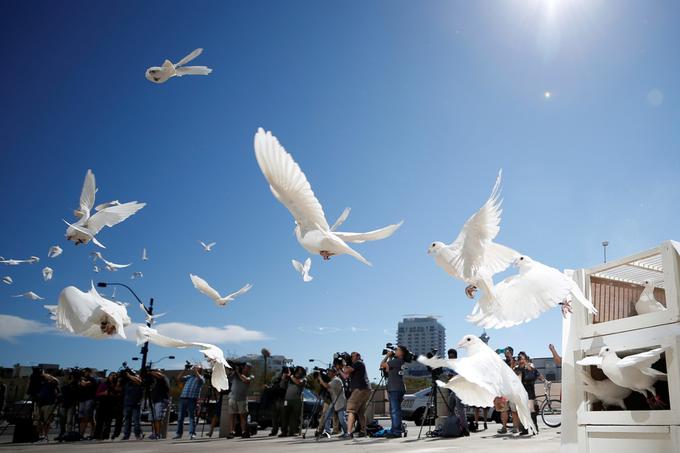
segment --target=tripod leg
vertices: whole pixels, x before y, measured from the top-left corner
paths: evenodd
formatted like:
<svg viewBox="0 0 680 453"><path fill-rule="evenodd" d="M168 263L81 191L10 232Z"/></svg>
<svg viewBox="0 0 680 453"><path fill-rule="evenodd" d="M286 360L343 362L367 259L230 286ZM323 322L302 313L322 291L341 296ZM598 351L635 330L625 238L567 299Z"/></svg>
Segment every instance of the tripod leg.
<svg viewBox="0 0 680 453"><path fill-rule="evenodd" d="M435 392L431 392L426 403L426 406L425 411L422 418L418 436L417 439L420 440L422 433L423 428L427 419L428 419L430 412L431 403L434 393Z"/></svg>

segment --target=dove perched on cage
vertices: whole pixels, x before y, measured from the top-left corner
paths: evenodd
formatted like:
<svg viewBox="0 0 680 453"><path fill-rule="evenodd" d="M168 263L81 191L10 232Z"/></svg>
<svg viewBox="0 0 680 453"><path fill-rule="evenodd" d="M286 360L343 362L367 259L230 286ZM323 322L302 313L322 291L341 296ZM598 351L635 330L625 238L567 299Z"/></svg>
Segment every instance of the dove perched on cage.
<svg viewBox="0 0 680 453"><path fill-rule="evenodd" d="M198 48L175 64L166 59L161 67L152 67L148 68L145 75L148 80L156 84L160 84L165 82L172 77L176 76L180 77L184 75L207 75L211 73L212 69L205 66L183 66L199 56L203 52L203 48Z"/></svg>
<svg viewBox="0 0 680 453"><path fill-rule="evenodd" d="M104 267L109 271L114 272L120 269L128 267L133 263L123 264L119 264L111 262L105 259L101 253L97 251L90 253L93 257L93 261L96 262L98 258L104 263Z"/></svg>
<svg viewBox="0 0 680 453"><path fill-rule="evenodd" d="M545 265L523 254L514 260L514 264L519 268L519 273L511 276L485 290L467 320L484 328L505 328L531 321L548 309L561 305L570 310L571 301L575 300L585 307L591 314L596 314L597 310L585 296L575 282L568 276L556 269Z"/></svg>
<svg viewBox="0 0 680 453"><path fill-rule="evenodd" d="M216 242L212 242L207 244L202 241L199 241L199 243L202 247L205 252L209 252L213 250L212 249L216 244Z"/></svg>
<svg viewBox="0 0 680 453"><path fill-rule="evenodd" d="M643 291L635 304L635 308L638 315L656 312L666 311L668 309L654 297L655 281L651 280L647 280Z"/></svg>
<svg viewBox="0 0 680 453"><path fill-rule="evenodd" d="M124 328L131 323L125 306L102 297L96 290L92 282L90 290L86 293L73 286L65 287L60 294L58 304L53 313L56 318L56 324L58 328L75 334L99 339L106 338L116 335L126 339Z"/></svg>
<svg viewBox="0 0 680 453"><path fill-rule="evenodd" d="M249 282L247 284L237 291L228 295L223 297L203 279L196 275L190 274L190 278L194 286L198 291L207 296L214 301L216 305L223 306L232 301L237 297L249 291L253 287Z"/></svg>
<svg viewBox="0 0 680 453"><path fill-rule="evenodd" d="M55 246L51 246L49 250L48 251L48 258L55 258L62 254L63 250L60 246L56 245Z"/></svg>
<svg viewBox="0 0 680 453"><path fill-rule="evenodd" d="M617 406L624 410L627 410L624 400L632 393L631 389L622 387L615 384L609 379L595 380L582 371L581 377L585 390L591 397L588 401L589 405L596 401L600 401L605 407L610 406Z"/></svg>
<svg viewBox="0 0 680 453"><path fill-rule="evenodd" d="M256 160L269 185L271 191L275 198L287 208L294 218L296 224L295 231L296 238L305 250L314 255L319 254L326 260L335 255L347 254L367 265L372 264L346 243L360 243L388 238L400 227L403 222L365 233L356 233L333 231L327 222L323 208L313 191L305 175L297 164L272 133L259 128L254 138L254 145Z"/></svg>
<svg viewBox="0 0 680 453"><path fill-rule="evenodd" d="M467 220L457 237L450 245L442 242L432 242L428 249L428 255L434 257L435 263L450 275L468 284L465 291L469 298L474 298L474 293L481 287L483 291L488 291L493 284L491 277L495 274L506 270L510 265L520 254L516 251L493 241L499 232L502 211L500 195L502 174L502 169L498 175L490 196L481 208Z"/></svg>
<svg viewBox="0 0 680 453"><path fill-rule="evenodd" d="M21 260L13 259L4 259L0 260L0 264L3 264L11 266L16 266L22 264L34 264L40 261L40 258L36 256L32 256L28 259Z"/></svg>
<svg viewBox="0 0 680 453"><path fill-rule="evenodd" d="M295 260L291 260L293 266L296 271L302 275L304 282L309 282L314 278L309 274L311 267L311 258L308 257L303 264Z"/></svg>
<svg viewBox="0 0 680 453"><path fill-rule="evenodd" d="M654 384L659 380L667 380L666 374L650 367L659 360L666 347L661 347L620 358L611 346L603 346L597 356L586 357L575 363L582 366L595 365L601 368L606 377L618 386L630 389L644 396L651 408L664 406L663 402L657 394Z"/></svg>
<svg viewBox="0 0 680 453"><path fill-rule="evenodd" d="M63 219L67 225L66 238L76 244L86 244L91 241L96 245L102 248L106 248L95 237L105 226L112 227L123 221L144 207L146 204L133 201L104 208L100 210L95 209L96 213L91 215L97 190L95 181L95 177L92 171L88 169L85 178L80 198L79 208L73 211L78 220L72 224Z"/></svg>
<svg viewBox="0 0 680 453"><path fill-rule="evenodd" d="M25 298L33 300L43 300L45 299L32 291L31 291L26 292L21 294L11 296L17 298Z"/></svg>
<svg viewBox="0 0 680 453"><path fill-rule="evenodd" d="M528 395L520 379L498 354L475 335L465 335L456 347L467 350L468 356L452 360L419 356L417 361L432 368L446 367L454 370L458 374L446 383L437 380L438 385L452 390L467 406L488 407L493 406L495 397L504 397L517 406L517 411L523 427L532 433L536 433L531 417Z"/></svg>
<svg viewBox="0 0 680 453"><path fill-rule="evenodd" d="M4 276L2 279L3 283L8 284L6 285L11 285L13 282L13 278L12 280L11 276Z"/></svg>
<svg viewBox="0 0 680 453"><path fill-rule="evenodd" d="M52 279L53 275L53 269L49 267L46 267L42 269L42 274L45 282L46 282Z"/></svg>
<svg viewBox="0 0 680 453"><path fill-rule="evenodd" d="M189 348L197 348L206 358L212 368L211 384L216 390L220 391L230 389L226 372L226 368L231 368L225 358L222 350L218 347L212 344L197 342L190 342L165 336L166 335L159 334L157 330L144 326L138 326L136 334L137 340L137 345L140 346L147 342L163 347L184 349Z"/></svg>

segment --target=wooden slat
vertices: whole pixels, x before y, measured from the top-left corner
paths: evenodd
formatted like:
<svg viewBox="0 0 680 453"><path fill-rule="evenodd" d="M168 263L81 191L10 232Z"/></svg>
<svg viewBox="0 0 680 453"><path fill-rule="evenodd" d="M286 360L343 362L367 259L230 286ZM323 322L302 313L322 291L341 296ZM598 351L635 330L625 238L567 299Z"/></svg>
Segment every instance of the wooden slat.
<svg viewBox="0 0 680 453"><path fill-rule="evenodd" d="M637 315L634 306L643 290L643 286L631 283L612 280L600 277L590 276L591 288L592 302L598 311L598 315L594 317L593 323L599 323L628 317ZM666 306L665 290L662 288L655 288L654 295L657 300Z"/></svg>

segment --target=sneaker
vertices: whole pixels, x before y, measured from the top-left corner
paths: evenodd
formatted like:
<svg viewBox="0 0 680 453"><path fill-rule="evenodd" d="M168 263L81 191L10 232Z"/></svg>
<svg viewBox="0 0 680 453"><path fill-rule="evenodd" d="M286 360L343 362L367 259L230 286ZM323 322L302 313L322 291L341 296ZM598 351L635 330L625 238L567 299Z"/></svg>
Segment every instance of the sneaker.
<svg viewBox="0 0 680 453"><path fill-rule="evenodd" d="M235 436L233 432L232 432L228 434L227 434L226 438L229 439L233 439L234 437Z"/></svg>
<svg viewBox="0 0 680 453"><path fill-rule="evenodd" d="M174 440L181 439L182 437L182 435L180 434L176 434L172 439Z"/></svg>
<svg viewBox="0 0 680 453"><path fill-rule="evenodd" d="M497 433L500 434L507 434L508 432L507 428L505 427L500 428L502 429L497 430Z"/></svg>
<svg viewBox="0 0 680 453"><path fill-rule="evenodd" d="M365 432L359 432L357 435L357 437L367 437L367 433Z"/></svg>
<svg viewBox="0 0 680 453"><path fill-rule="evenodd" d="M520 431L517 428L513 427L512 432L512 434L516 434Z"/></svg>
<svg viewBox="0 0 680 453"><path fill-rule="evenodd" d="M351 438L351 435L348 433L342 433L339 437L339 438L346 439Z"/></svg>
<svg viewBox="0 0 680 453"><path fill-rule="evenodd" d="M144 439L144 434L140 434L142 435L137 435L136 434L135 439L139 441Z"/></svg>
<svg viewBox="0 0 680 453"><path fill-rule="evenodd" d="M250 438L251 436L250 437L250 432L246 432L248 431L244 432L241 436L243 438Z"/></svg>
<svg viewBox="0 0 680 453"><path fill-rule="evenodd" d="M196 439L196 435L197 434L193 433L191 434L190 435L190 440L192 440Z"/></svg>
<svg viewBox="0 0 680 453"><path fill-rule="evenodd" d="M269 433L268 436L271 437L277 436L278 432L277 431L273 431Z"/></svg>
<svg viewBox="0 0 680 453"><path fill-rule="evenodd" d="M487 430L488 429L487 424L487 422L484 422L483 427L484 425L484 430Z"/></svg>
<svg viewBox="0 0 680 453"><path fill-rule="evenodd" d="M525 436L529 434L529 431L526 429L522 429L519 433L520 436Z"/></svg>
<svg viewBox="0 0 680 453"><path fill-rule="evenodd" d="M154 433L150 434L152 435L149 435L148 439L151 440L156 440L160 438Z"/></svg>

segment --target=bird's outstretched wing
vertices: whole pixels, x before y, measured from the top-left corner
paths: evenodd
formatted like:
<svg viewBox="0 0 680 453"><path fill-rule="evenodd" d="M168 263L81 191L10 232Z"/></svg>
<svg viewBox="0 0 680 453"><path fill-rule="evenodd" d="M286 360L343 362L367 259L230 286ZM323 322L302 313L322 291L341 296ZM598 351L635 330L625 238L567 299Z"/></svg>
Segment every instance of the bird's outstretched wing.
<svg viewBox="0 0 680 453"><path fill-rule="evenodd" d="M273 194L290 212L301 229L303 235L308 231L317 228L317 225L326 231L330 229L321 204L316 197L305 175L291 156L271 133L259 128L254 138L254 146L256 158L259 166L269 184Z"/></svg>
<svg viewBox="0 0 680 453"><path fill-rule="evenodd" d="M519 254L519 253L507 247L492 242L500 230L500 224L502 211L500 195L502 174L502 169L498 175L490 196L483 206L466 221L457 238L447 247L452 251L450 263L464 280L474 277L483 266L490 275L504 271Z"/></svg>
<svg viewBox="0 0 680 453"><path fill-rule="evenodd" d="M241 295L249 291L252 287L253 286L249 282L237 291L226 296L225 299L232 299Z"/></svg>
<svg viewBox="0 0 680 453"><path fill-rule="evenodd" d="M331 227L331 231L334 231L342 225L347 219L351 211L351 207L346 207L336 221Z"/></svg>
<svg viewBox="0 0 680 453"><path fill-rule="evenodd" d="M197 48L174 65L175 69L176 69L188 63L199 56L203 52L203 48Z"/></svg>
<svg viewBox="0 0 680 453"><path fill-rule="evenodd" d="M379 229L363 233L343 232L335 232L336 235L346 242L355 243L361 243L367 241L381 240L389 237L403 224L403 220L401 222Z"/></svg>
<svg viewBox="0 0 680 453"><path fill-rule="evenodd" d="M207 283L208 282L196 275L190 274L190 278L195 288L200 292L214 300L218 300L221 298L220 294Z"/></svg>
<svg viewBox="0 0 680 453"><path fill-rule="evenodd" d="M180 77L184 75L209 75L212 71L212 69L206 66L186 66L177 68L176 69L176 75Z"/></svg>
<svg viewBox="0 0 680 453"><path fill-rule="evenodd" d="M665 351L666 348L660 347L647 351L624 357L617 362L618 368L634 367L642 370L649 367L660 359L661 354Z"/></svg>
<svg viewBox="0 0 680 453"><path fill-rule="evenodd" d="M96 188L95 177L92 171L88 169L86 174L81 192L80 200L80 204L79 211L81 212L76 211L76 214L79 218L83 215L88 214L93 208L95 200Z"/></svg>
<svg viewBox="0 0 680 453"><path fill-rule="evenodd" d="M126 219L144 207L147 203L140 203L133 201L109 207L99 211L88 220L87 224L88 228L93 234L97 234L104 226L112 227Z"/></svg>

